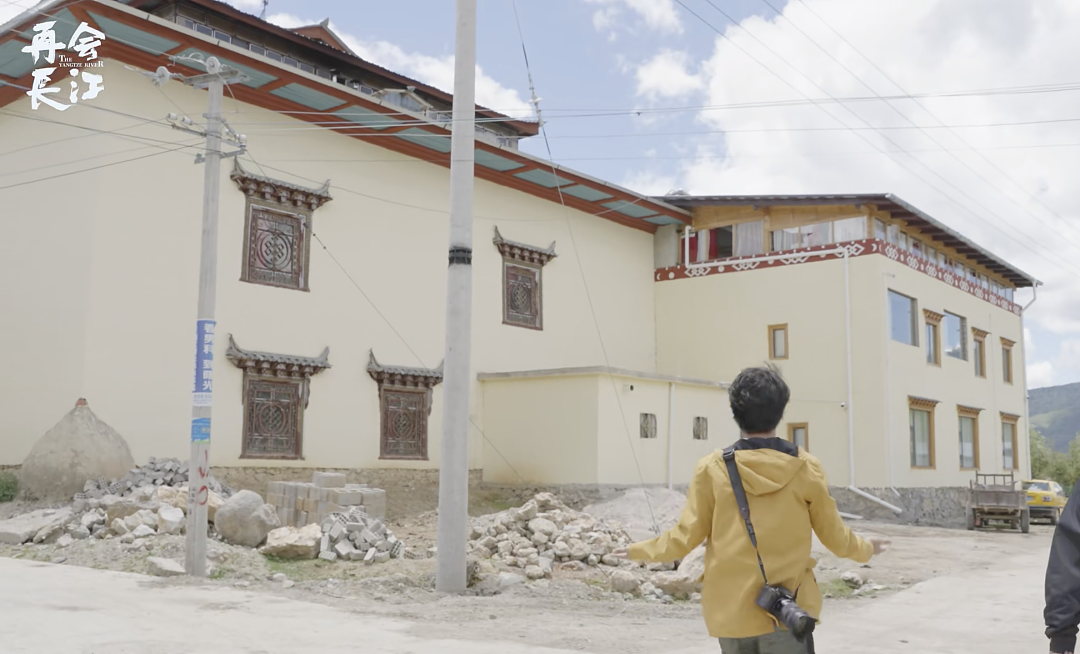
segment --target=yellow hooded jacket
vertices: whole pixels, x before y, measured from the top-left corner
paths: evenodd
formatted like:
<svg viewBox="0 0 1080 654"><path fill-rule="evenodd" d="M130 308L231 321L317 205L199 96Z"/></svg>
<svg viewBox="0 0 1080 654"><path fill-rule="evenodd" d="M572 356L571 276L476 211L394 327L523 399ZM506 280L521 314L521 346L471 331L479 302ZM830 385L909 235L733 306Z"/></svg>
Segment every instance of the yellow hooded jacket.
<svg viewBox="0 0 1080 654"><path fill-rule="evenodd" d="M871 544L853 534L845 525L829 492L826 475L818 459L779 438L742 439L736 445L736 462L742 479L762 559L770 585L781 585L796 594L797 605L819 620L823 599L813 572L816 561L810 557L813 530L823 545L839 557L866 564L874 554ZM700 459L689 487L687 502L677 526L657 538L634 544L628 550L631 559L669 562L681 559L707 539L701 608L711 637L719 638L748 638L773 632L778 623L755 602L764 583L757 560L735 498L720 450Z"/></svg>

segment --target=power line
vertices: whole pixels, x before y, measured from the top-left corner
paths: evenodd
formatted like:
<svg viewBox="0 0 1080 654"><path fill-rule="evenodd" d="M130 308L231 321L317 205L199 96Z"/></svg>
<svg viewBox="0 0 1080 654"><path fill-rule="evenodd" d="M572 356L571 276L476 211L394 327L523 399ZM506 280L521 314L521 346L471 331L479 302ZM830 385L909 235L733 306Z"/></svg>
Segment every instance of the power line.
<svg viewBox="0 0 1080 654"><path fill-rule="evenodd" d="M604 340L582 263L579 248L574 235L569 213L561 188L556 187L564 214L573 252L581 278L606 367L610 369L610 359ZM553 174L558 177L546 131L546 127L540 112L539 99L536 94L527 52L517 8L516 0L512 0L513 9L530 87L532 102L537 113L537 120L548 154L548 158ZM626 415L614 376L608 375L619 407L620 416L643 491L650 513L654 529L659 533L659 528L648 493L644 488L645 484L641 468L626 419ZM669 440L674 435L668 434Z"/></svg>
<svg viewBox="0 0 1080 654"><path fill-rule="evenodd" d="M24 182L17 183L4 186L0 186L0 190L4 190L50 180L66 177L77 174L88 172L145 159L163 154L180 150L191 146L184 145L171 149L167 149L138 157L100 165L75 171L68 172Z"/></svg>
<svg viewBox="0 0 1080 654"><path fill-rule="evenodd" d="M962 136L958 134L916 97L911 97L913 101L933 118L939 122L943 128L947 129L973 152L977 154L992 167L1030 198L1042 206L1071 229L1080 233L1080 229L1070 223L1061 216L1038 197L1026 189L1008 173L975 148ZM887 80L906 95L906 90L868 57L845 38L802 0L799 1L824 25L865 60ZM846 66L813 39L786 15L771 4L769 0L761 0L786 20L818 47L836 61L848 72L865 86L872 91L874 90ZM1022 205L1016 204L1030 215L1043 222L1039 217ZM986 183L997 190L995 186L983 177L979 175ZM886 102L892 108L906 118L906 116L900 112L890 103ZM967 166L966 162L953 155L959 161ZM940 145L936 139L930 138ZM1044 222L1049 227L1054 227ZM913 120L907 119L913 124Z"/></svg>
<svg viewBox="0 0 1080 654"><path fill-rule="evenodd" d="M1059 260L1055 261L1041 254L1025 243L1013 238L1014 241L1037 256L1075 274L1080 274L1069 262L1030 237L964 191L916 157L912 157L913 161L921 165L934 175L969 199L988 213ZM810 100L808 95L748 51L702 16L689 7L683 0L674 1L776 78L795 91L805 99ZM888 156L896 164L937 192L949 201L966 211L979 220L1003 233L1001 228L987 221L977 213L961 203L917 173L904 163L860 132L851 132L877 150ZM823 88L795 67L759 38L736 21L710 0L705 0L708 4L786 64L809 81L821 92L830 95ZM840 118L829 112L821 105L817 103L817 107L833 120L844 126L848 127ZM839 106L849 112L857 119L869 126L869 122L841 103ZM906 153L903 148L883 134L877 134L895 147L902 153Z"/></svg>

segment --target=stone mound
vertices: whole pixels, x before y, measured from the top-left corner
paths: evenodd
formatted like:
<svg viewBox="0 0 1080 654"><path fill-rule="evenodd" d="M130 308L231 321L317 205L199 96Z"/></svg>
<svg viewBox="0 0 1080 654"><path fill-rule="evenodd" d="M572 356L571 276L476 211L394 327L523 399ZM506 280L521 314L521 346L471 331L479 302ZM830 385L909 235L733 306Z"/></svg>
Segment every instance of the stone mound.
<svg viewBox="0 0 1080 654"><path fill-rule="evenodd" d="M134 464L130 449L124 438L94 414L84 399L80 399L73 410L38 440L23 463L19 474L22 491L26 497L44 501L69 501L75 493L82 491L87 479L122 477Z"/></svg>

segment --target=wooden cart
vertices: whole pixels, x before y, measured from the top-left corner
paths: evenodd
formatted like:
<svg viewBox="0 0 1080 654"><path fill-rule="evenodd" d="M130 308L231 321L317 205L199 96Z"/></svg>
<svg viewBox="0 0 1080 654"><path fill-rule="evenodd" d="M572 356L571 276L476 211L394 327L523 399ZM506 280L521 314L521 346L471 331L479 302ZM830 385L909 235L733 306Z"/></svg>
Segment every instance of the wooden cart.
<svg viewBox="0 0 1080 654"><path fill-rule="evenodd" d="M1025 492L1016 488L1016 481L1012 472L1005 474L992 474L976 473L975 478L970 484L967 511L967 529L971 530L996 524L1006 524L1013 529L1017 529L1026 534L1030 532L1030 516Z"/></svg>

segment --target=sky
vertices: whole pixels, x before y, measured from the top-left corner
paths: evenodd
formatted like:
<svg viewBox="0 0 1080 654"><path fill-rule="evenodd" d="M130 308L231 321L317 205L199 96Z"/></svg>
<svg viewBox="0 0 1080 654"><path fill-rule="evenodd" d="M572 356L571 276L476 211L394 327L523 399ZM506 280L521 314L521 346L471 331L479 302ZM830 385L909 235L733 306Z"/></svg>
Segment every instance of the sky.
<svg viewBox="0 0 1080 654"><path fill-rule="evenodd" d="M1022 305L1036 299L1024 316L1028 388L1080 382L1080 188L1080 76L1073 71L1080 56L1080 4L1072 0L882 0L478 0L477 102L513 116L532 117L530 71L549 139L527 138L521 149L560 164L643 193L660 195L679 188L693 194L894 193L1043 282L1035 299L1030 291L1017 295ZM266 19L288 28L326 19L361 57L449 92L453 86L454 1L412 0L404 14L400 3L329 0L269 0ZM34 2L0 0L0 23ZM263 0L230 0L237 8L259 14Z"/></svg>

